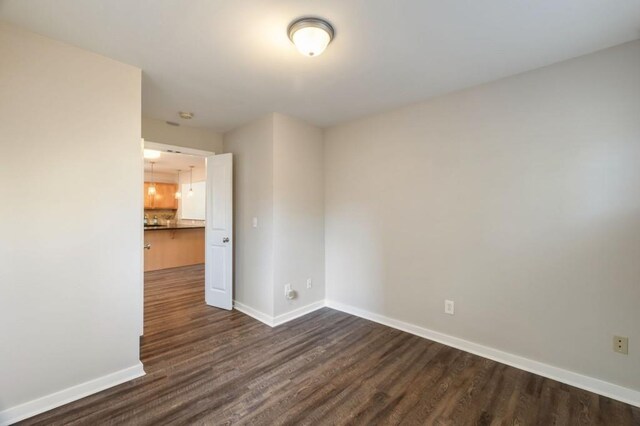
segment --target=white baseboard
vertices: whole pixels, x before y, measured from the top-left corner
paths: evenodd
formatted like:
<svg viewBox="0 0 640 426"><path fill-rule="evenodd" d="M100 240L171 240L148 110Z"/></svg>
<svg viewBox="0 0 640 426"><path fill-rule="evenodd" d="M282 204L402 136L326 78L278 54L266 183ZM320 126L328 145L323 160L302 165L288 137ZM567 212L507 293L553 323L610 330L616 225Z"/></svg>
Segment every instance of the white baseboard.
<svg viewBox="0 0 640 426"><path fill-rule="evenodd" d="M276 316L273 321L273 326L277 326L285 323L292 320L308 314L321 308L325 307L325 300L321 300L310 304L296 309L287 313Z"/></svg>
<svg viewBox="0 0 640 426"><path fill-rule="evenodd" d="M9 425L55 408L128 381L145 375L142 363L139 362L137 365L79 384L45 396L4 410L0 412L0 425L4 426Z"/></svg>
<svg viewBox="0 0 640 426"><path fill-rule="evenodd" d="M271 327L275 327L305 315L319 309L323 308L325 304L324 300L321 300L280 315L274 317L237 301L234 301L234 308Z"/></svg>
<svg viewBox="0 0 640 426"><path fill-rule="evenodd" d="M537 361L472 342L425 328L364 310L353 306L330 300L326 300L325 305L330 308L363 318L449 346L523 370L601 395L635 406L640 408L640 391L627 388Z"/></svg>
<svg viewBox="0 0 640 426"><path fill-rule="evenodd" d="M273 328L273 316L269 315L251 307L240 302L233 300L233 307L237 310L265 324Z"/></svg>

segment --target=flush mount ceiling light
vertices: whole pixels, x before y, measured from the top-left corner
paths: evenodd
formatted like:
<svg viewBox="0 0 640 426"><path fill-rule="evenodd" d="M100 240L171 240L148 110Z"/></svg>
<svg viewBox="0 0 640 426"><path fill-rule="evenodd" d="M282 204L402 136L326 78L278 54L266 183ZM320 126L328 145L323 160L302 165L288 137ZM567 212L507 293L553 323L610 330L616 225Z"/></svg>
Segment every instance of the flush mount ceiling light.
<svg viewBox="0 0 640 426"><path fill-rule="evenodd" d="M186 112L180 111L179 114L180 118L187 120L192 119L194 115L192 112Z"/></svg>
<svg viewBox="0 0 640 426"><path fill-rule="evenodd" d="M334 36L334 30L331 24L322 19L313 17L306 17L294 21L288 26L288 36L301 54L312 57L320 55L325 50L327 46L332 40Z"/></svg>

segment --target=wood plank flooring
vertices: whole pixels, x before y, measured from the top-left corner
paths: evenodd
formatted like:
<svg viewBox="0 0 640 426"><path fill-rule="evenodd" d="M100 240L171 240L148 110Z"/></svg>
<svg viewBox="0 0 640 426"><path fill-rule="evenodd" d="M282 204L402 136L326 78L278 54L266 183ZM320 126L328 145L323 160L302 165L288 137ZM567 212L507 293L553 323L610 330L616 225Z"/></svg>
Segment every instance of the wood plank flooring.
<svg viewBox="0 0 640 426"><path fill-rule="evenodd" d="M365 320L326 308L273 329L237 311L228 312L204 305L203 266L194 266L147 273L145 279L145 334L140 353L148 375L26 420L23 424L36 425L72 424L100 425L231 424L281 425L401 424L412 425L555 425L593 424L610 425L640 425L640 409Z"/></svg>

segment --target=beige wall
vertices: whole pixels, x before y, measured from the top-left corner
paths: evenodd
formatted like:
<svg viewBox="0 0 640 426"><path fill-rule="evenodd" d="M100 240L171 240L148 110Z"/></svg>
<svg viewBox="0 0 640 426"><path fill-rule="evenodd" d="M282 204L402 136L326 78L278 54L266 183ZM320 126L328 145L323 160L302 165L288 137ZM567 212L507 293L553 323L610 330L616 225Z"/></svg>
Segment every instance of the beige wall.
<svg viewBox="0 0 640 426"><path fill-rule="evenodd" d="M144 175L144 182L151 182L153 177L153 182L166 183L178 183L178 178L177 173L159 172L154 172L152 177L151 172L146 172L145 170ZM188 177L187 180L188 183Z"/></svg>
<svg viewBox="0 0 640 426"><path fill-rule="evenodd" d="M637 390L640 389L640 97L640 41L624 45L430 101L332 128L325 131L326 243L327 298L373 312ZM630 337L628 357L611 351L614 333ZM455 300L455 316L443 313L444 299Z"/></svg>
<svg viewBox="0 0 640 426"><path fill-rule="evenodd" d="M234 173L234 299L269 316L273 316L273 131L273 114L224 134L224 152L233 153ZM258 228L252 228L252 217L258 217Z"/></svg>
<svg viewBox="0 0 640 426"><path fill-rule="evenodd" d="M273 168L274 210L274 310L276 316L324 299L324 192L323 169L323 137L322 130L299 120L280 114L274 114L274 164ZM293 300L284 299L284 287L289 282L299 297ZM308 278L312 278L312 288L307 290L306 283Z"/></svg>
<svg viewBox="0 0 640 426"><path fill-rule="evenodd" d="M224 135L224 150L234 154L235 300L272 318L324 299L324 228L323 153L322 130L282 114L270 114L261 119ZM298 294L298 298L289 301L284 298L284 287L288 282ZM306 279L311 277L313 284L311 289L306 288ZM255 216L258 220L258 228L253 228L252 221Z"/></svg>
<svg viewBox="0 0 640 426"><path fill-rule="evenodd" d="M142 182L141 151L141 74L139 69L0 23L0 196L6 204L1 220L4 225L0 245L0 424L10 420L9 416L21 411L16 406L109 374L139 367L139 328L141 313L142 262L141 258L142 202L140 187L131 182Z"/></svg>
<svg viewBox="0 0 640 426"><path fill-rule="evenodd" d="M218 153L222 153L222 134L206 129L187 126L186 125L174 126L168 124L164 121L142 116L142 137L147 141L203 150Z"/></svg>

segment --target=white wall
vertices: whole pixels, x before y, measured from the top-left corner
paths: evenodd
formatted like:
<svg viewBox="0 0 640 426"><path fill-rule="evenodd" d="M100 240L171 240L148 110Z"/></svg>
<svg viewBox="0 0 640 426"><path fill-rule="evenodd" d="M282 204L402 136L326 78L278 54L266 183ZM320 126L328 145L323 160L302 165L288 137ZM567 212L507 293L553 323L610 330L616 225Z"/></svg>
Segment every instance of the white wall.
<svg viewBox="0 0 640 426"><path fill-rule="evenodd" d="M276 316L324 299L324 227L323 134L321 129L296 119L280 114L274 114L274 163L273 167L274 211L274 308ZM284 286L289 282L297 293L296 299L290 300L284 299ZM306 289L307 278L312 278L312 289Z"/></svg>
<svg viewBox="0 0 640 426"><path fill-rule="evenodd" d="M142 137L147 141L160 143L215 152L222 153L222 134L207 129L183 125L177 126L173 126L168 124L164 121L142 116Z"/></svg>
<svg viewBox="0 0 640 426"><path fill-rule="evenodd" d="M326 130L325 139L327 298L381 315L394 318L637 390L640 390L640 40L631 43L409 107L370 117ZM614 333L630 337L628 357L611 351ZM443 314L443 300L455 300L455 316Z"/></svg>
<svg viewBox="0 0 640 426"><path fill-rule="evenodd" d="M141 270L142 201L140 187L131 182L142 182L140 125L141 103L141 74L139 69L0 23L0 197L5 201L0 220L4 224L0 244L0 423L10 421L10 416L40 407L36 404L13 410L16 406L76 385L133 367L139 371L139 334Z"/></svg>
<svg viewBox="0 0 640 426"><path fill-rule="evenodd" d="M273 159L273 114L224 134L224 152L233 153L234 173L234 299L235 300L269 316L273 316ZM252 217L257 217L259 226L252 228Z"/></svg>
<svg viewBox="0 0 640 426"><path fill-rule="evenodd" d="M274 113L224 135L224 150L234 154L235 291L234 300L262 314L261 318L271 322L276 317L324 299L324 229L323 152L322 130L287 116ZM293 300L285 300L284 287L288 282L299 296ZM306 288L306 279L311 277L313 284L311 289ZM256 216L259 226L255 229L251 222Z"/></svg>

